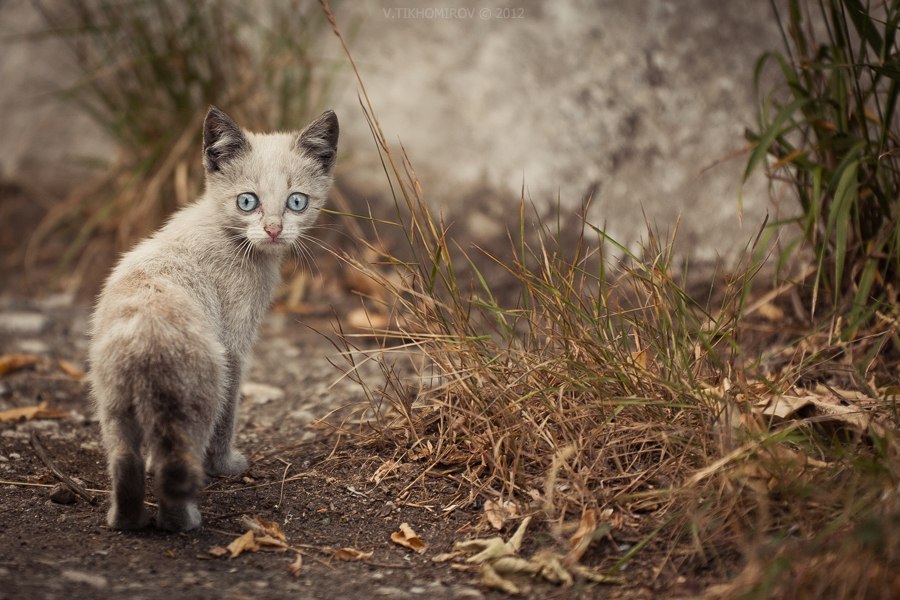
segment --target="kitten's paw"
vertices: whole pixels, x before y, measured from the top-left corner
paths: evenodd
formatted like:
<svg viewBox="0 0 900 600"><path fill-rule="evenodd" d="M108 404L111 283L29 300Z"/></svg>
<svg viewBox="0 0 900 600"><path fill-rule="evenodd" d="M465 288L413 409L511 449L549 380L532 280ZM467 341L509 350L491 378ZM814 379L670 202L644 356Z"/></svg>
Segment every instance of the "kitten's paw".
<svg viewBox="0 0 900 600"><path fill-rule="evenodd" d="M113 504L110 508L107 514L107 523L112 529L123 530L134 530L143 528L148 525L150 518L146 508L142 505L139 511L123 511Z"/></svg>
<svg viewBox="0 0 900 600"><path fill-rule="evenodd" d="M200 526L202 520L200 512L196 502L187 502L175 504L165 504L161 503L157 517L157 527L172 532L180 532L192 530Z"/></svg>
<svg viewBox="0 0 900 600"><path fill-rule="evenodd" d="M238 475L244 472L248 466L248 462L245 456L238 451L232 450L226 456L216 456L208 457L205 466L206 474L217 477Z"/></svg>

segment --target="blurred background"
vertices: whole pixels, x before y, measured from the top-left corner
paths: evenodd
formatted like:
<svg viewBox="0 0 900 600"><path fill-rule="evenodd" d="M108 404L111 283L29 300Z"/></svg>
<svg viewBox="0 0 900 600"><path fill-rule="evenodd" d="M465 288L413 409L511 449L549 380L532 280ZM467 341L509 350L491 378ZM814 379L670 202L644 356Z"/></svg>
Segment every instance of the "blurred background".
<svg viewBox="0 0 900 600"><path fill-rule="evenodd" d="M668 232L680 215L679 251L699 264L735 256L756 233L770 202L762 174L745 184L740 209L741 177L749 150L743 133L754 121L753 65L760 53L781 43L768 1L745 2L739 10L715 0L616 2L611 1L509 2L488 6L475 2L421 3L369 0L333 4L388 139L404 144L432 206L439 207L457 236L485 243L505 239L507 226L516 227L520 194L544 214L576 215L590 197L588 219L635 249L646 231L645 221ZM0 78L0 226L7 283L29 274L39 290L61 284L92 295L114 257L201 191L200 124L207 105L214 102L250 129L296 128L328 106L337 110L343 127L334 209L388 211L389 189L358 99L353 73L317 2L302 0L212 1L6 0L0 4Z"/></svg>

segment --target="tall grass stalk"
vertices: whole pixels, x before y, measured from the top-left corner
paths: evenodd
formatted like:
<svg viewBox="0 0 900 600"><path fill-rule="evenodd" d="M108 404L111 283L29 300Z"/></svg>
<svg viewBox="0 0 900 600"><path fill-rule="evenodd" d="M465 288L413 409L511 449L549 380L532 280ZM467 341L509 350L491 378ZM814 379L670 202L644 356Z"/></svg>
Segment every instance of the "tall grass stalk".
<svg viewBox="0 0 900 600"><path fill-rule="evenodd" d="M801 236L787 244L781 264L801 246L813 249L816 267L812 300L813 315L822 291L838 313L844 313L843 333L846 339L875 319L878 311L895 312L900 274L900 124L897 112L900 58L897 35L900 24L900 1L873 2L857 0L791 0L786 3L771 2L784 40L784 52L768 51L758 60L755 78L760 97L758 130L749 135L756 146L746 166L747 177L755 168L764 167L774 183L786 183L793 192L795 211L775 226L797 225ZM775 66L777 85L769 89L766 76L770 64Z"/></svg>

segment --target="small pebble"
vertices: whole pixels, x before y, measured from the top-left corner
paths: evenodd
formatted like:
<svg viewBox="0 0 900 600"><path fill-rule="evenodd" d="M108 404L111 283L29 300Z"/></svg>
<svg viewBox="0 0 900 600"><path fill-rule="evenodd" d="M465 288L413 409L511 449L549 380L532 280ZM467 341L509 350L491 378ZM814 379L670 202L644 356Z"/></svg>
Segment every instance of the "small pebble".
<svg viewBox="0 0 900 600"><path fill-rule="evenodd" d="M49 353L50 349L49 344L37 339L23 339L16 342L17 349L22 352L30 354L35 354L40 355Z"/></svg>
<svg viewBox="0 0 900 600"><path fill-rule="evenodd" d="M104 589L108 584L107 579L103 576L75 570L64 570L61 574L63 578L69 581L86 584L97 589Z"/></svg>
<svg viewBox="0 0 900 600"><path fill-rule="evenodd" d="M461 586L455 586L452 593L452 598L463 600L481 600L484 598L484 594L477 589L469 586Z"/></svg>
<svg viewBox="0 0 900 600"><path fill-rule="evenodd" d="M373 594L378 597L387 598L394 600L404 600L410 597L410 594L406 591L397 587L387 586L383 586L375 589Z"/></svg>
<svg viewBox="0 0 900 600"><path fill-rule="evenodd" d="M9 454L9 458L13 460L17 460L21 458L21 456L20 454L16 452L13 452Z"/></svg>
<svg viewBox="0 0 900 600"><path fill-rule="evenodd" d="M266 384L251 382L245 382L240 389L241 393L246 399L250 403L258 405L265 404L271 401L277 401L284 398L285 393L282 389Z"/></svg>
<svg viewBox="0 0 900 600"><path fill-rule="evenodd" d="M76 496L69 487L60 483L51 488L49 495L50 499L55 503L67 505L76 503Z"/></svg>

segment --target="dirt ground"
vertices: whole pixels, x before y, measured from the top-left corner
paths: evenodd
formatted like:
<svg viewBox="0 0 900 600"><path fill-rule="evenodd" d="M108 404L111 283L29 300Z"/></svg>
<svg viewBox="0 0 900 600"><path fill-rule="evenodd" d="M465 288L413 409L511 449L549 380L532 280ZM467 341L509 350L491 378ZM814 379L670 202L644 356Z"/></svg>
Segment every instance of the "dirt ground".
<svg viewBox="0 0 900 600"><path fill-rule="evenodd" d="M265 323L246 382L237 443L252 461L244 476L212 481L201 497L202 529L174 536L151 527L139 532L114 532L105 525L108 483L97 423L90 408L86 383L59 366L60 358L83 370L85 365L89 303L60 294L36 301L13 296L0 297L0 354L27 353L45 357L38 364L0 376L0 411L43 403L68 414L62 418L0 423L0 598L282 598L462 598L503 597L480 585L478 573L430 560L452 549L454 541L488 535L478 501L449 511L454 496L470 493L443 482L415 483L415 467L373 484L372 474L391 457L367 448L358 448L352 439L336 437L333 428L321 425L319 418L349 413L364 400L358 387L347 379L328 360L341 361L333 345L309 326L328 331L329 323L323 318L304 323L294 316L274 313ZM295 553L248 552L233 559L212 556L210 548L225 546L246 530L242 519L256 517L278 523L290 544L306 552L298 576L288 572ZM636 564L627 569L625 586L577 586L566 588L530 582L530 598L614 596L653 597L676 582L659 577L650 588L648 568ZM97 500L93 505L80 498L71 504L56 503L49 496L57 480L30 444L34 432L60 470L81 482ZM404 521L428 544L425 552L419 555L389 541ZM344 547L372 553L368 559L354 562L337 561L328 551ZM538 524L526 542L526 550L549 541ZM408 496L400 493L412 483Z"/></svg>

